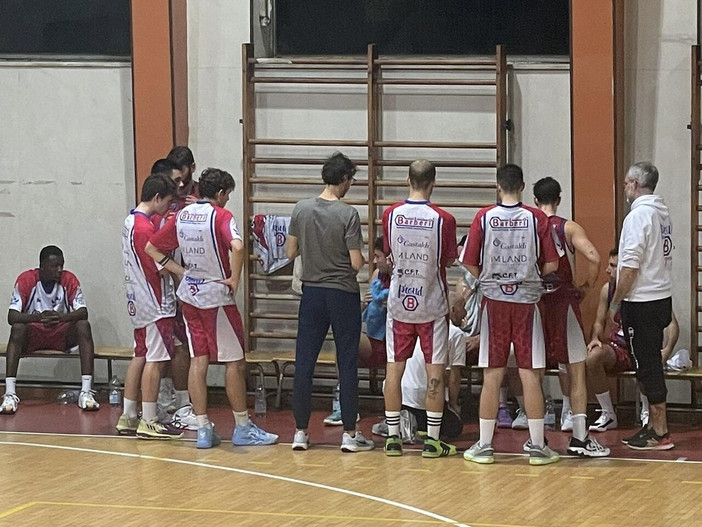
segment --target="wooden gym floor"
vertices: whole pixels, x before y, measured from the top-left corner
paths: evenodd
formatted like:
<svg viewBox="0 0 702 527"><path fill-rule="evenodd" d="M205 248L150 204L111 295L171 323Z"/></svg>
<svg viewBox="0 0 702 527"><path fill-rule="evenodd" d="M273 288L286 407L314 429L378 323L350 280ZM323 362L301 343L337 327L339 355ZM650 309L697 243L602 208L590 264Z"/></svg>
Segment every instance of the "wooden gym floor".
<svg viewBox="0 0 702 527"><path fill-rule="evenodd" d="M497 461L490 467L464 462L461 457L423 460L414 446L401 458L387 458L382 454L380 438L375 438L379 448L369 453L342 454L338 449L341 430L319 425L327 412L314 411L311 437L314 445L308 452L293 452L289 445L294 427L291 410L271 411L258 422L268 430L281 434L281 444L267 447L233 447L229 442L233 418L226 408L216 408L210 413L224 437L221 447L205 451L194 448L194 432L179 441L159 442L117 437L112 431L121 409L104 405L99 412L86 413L73 406L60 406L53 402L23 400L16 416L0 416L0 480L2 491L0 525L25 526L191 524L258 526L336 526L461 525L477 527L538 526L702 526L702 468L699 429L675 427L676 449L665 453L636 453L621 445L619 438L631 432L632 426L597 436L614 450L612 458L597 460L563 459L553 466L531 467L519 451L527 433L502 429L496 433ZM477 438L476 425L468 424L456 444L463 449ZM549 432L550 445L564 453L567 434ZM368 433L378 415L363 418L359 427Z"/></svg>

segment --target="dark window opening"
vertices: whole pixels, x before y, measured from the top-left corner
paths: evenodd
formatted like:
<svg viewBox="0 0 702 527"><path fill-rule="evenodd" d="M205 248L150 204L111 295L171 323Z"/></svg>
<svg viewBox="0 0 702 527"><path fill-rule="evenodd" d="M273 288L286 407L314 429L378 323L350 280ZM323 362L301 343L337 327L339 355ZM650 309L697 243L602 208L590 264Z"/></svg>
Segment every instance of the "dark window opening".
<svg viewBox="0 0 702 527"><path fill-rule="evenodd" d="M131 25L129 0L1 0L0 5L0 54L13 56L36 55L57 58L68 56L84 56L131 57Z"/></svg>
<svg viewBox="0 0 702 527"><path fill-rule="evenodd" d="M493 54L497 44L504 44L510 55L570 55L569 0L281 0L277 0L275 6L276 41L277 55L352 55L365 54L368 43L376 43L379 54Z"/></svg>

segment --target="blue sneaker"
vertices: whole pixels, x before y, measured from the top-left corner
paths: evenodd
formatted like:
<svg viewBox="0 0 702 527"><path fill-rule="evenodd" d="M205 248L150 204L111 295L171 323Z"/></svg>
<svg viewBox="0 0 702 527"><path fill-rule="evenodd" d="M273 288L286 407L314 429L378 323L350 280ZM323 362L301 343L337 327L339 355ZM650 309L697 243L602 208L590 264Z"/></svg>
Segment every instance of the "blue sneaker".
<svg viewBox="0 0 702 527"><path fill-rule="evenodd" d="M246 426L236 426L232 438L233 445L240 446L272 445L276 443L278 439L278 435L273 434L266 432L257 426L250 420L249 420Z"/></svg>
<svg viewBox="0 0 702 527"><path fill-rule="evenodd" d="M221 442L221 440L217 433L215 432L213 423L210 422L206 425L198 428L197 433L197 441L196 445L198 449L206 449L218 446Z"/></svg>

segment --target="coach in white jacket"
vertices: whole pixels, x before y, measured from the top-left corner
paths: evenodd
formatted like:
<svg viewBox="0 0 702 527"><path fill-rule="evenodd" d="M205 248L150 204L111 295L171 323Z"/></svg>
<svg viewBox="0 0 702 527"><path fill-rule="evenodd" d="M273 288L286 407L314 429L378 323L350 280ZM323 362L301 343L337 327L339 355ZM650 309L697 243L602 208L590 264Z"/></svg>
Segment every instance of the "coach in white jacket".
<svg viewBox="0 0 702 527"><path fill-rule="evenodd" d="M667 428L666 409L666 399L667 393L660 350L663 342L663 331L671 321L671 307L672 227L668 209L661 197L653 194L659 178L658 169L650 163L642 162L631 165L625 177L624 189L627 200L630 204L630 211L625 219L620 237L617 288L610 306L609 317L612 321L621 303L622 326L629 350L635 360L637 377L644 393L650 401L651 419L639 432L624 440L629 447L641 450L667 450L674 447Z"/></svg>

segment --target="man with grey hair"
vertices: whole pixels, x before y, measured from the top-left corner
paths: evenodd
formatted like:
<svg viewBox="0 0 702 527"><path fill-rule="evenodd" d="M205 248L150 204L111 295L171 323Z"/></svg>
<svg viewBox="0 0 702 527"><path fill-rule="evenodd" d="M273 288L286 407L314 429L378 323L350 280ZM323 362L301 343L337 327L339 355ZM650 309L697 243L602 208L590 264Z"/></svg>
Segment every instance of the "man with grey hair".
<svg viewBox="0 0 702 527"><path fill-rule="evenodd" d="M657 168L650 163L640 162L631 166L625 176L624 187L625 196L630 205L630 211L624 221L620 239L617 275L617 288L609 307L608 318L613 322L621 303L622 326L629 350L635 359L636 373L644 394L648 397L651 411L650 421L639 432L623 441L631 448L639 450L667 450L674 447L668 431L666 415L666 401L667 393L660 351L663 344L663 331L670 324L672 311L671 296L672 287L671 276L673 242L672 237L672 226L668 209L661 197L654 194L659 176Z"/></svg>

